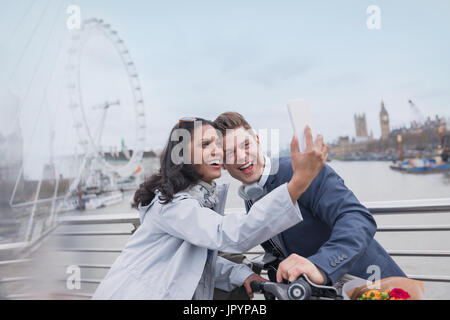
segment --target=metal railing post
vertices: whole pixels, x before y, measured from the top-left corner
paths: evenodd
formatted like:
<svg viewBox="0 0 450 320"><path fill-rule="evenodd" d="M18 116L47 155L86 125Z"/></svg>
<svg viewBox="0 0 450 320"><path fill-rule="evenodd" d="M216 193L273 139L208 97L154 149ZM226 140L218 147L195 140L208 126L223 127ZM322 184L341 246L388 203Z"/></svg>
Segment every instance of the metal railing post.
<svg viewBox="0 0 450 320"><path fill-rule="evenodd" d="M32 236L32 232L34 228L34 224L33 226L34 220L37 204L37 202L36 202L39 198L40 191L43 178L42 176L41 179L39 181L38 186L36 192L36 194L33 205L29 220L27 229L25 237L25 241L30 241Z"/></svg>

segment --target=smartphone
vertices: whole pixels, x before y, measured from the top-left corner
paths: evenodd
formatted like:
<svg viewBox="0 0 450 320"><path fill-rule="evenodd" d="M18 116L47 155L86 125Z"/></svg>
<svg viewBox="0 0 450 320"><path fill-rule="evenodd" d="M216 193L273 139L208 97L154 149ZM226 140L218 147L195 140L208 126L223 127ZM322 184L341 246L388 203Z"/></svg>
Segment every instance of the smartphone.
<svg viewBox="0 0 450 320"><path fill-rule="evenodd" d="M314 127L312 117L308 102L302 99L292 100L288 101L287 107L293 128L295 133L299 140L299 146L300 152L304 152L306 148L306 142L304 132L306 126L308 125L311 129L312 136L314 141L315 135Z"/></svg>

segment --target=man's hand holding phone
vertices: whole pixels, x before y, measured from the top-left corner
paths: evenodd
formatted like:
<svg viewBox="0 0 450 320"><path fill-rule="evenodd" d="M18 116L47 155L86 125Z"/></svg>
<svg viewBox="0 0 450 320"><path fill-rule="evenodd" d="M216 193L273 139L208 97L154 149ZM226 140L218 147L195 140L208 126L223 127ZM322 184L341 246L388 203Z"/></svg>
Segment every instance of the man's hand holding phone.
<svg viewBox="0 0 450 320"><path fill-rule="evenodd" d="M323 167L328 156L328 146L324 143L322 135L318 135L314 143L311 131L308 125L304 130L305 142L305 152L299 152L299 143L298 138L294 135L291 142L291 160L294 173L293 176L288 184L288 188L292 201L297 201L300 196L305 192L311 183Z"/></svg>

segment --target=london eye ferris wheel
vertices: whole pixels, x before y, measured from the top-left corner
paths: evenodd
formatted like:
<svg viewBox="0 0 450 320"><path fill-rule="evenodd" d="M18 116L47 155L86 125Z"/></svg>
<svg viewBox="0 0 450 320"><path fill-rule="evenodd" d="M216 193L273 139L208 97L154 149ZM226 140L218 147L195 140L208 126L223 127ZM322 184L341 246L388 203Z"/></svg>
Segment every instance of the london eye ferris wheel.
<svg viewBox="0 0 450 320"><path fill-rule="evenodd" d="M113 180L131 176L139 168L143 155L146 128L144 99L138 74L130 53L124 42L110 24L98 19L90 19L83 22L82 27L73 33L71 37L67 69L69 106L71 110L79 144L84 154L79 173L71 184L70 191L76 190L81 182L88 180L93 175L93 171L100 171ZM104 144L106 139L123 140L124 135L133 145L133 153L129 153L128 149L121 149L126 160L114 164L105 160Z"/></svg>

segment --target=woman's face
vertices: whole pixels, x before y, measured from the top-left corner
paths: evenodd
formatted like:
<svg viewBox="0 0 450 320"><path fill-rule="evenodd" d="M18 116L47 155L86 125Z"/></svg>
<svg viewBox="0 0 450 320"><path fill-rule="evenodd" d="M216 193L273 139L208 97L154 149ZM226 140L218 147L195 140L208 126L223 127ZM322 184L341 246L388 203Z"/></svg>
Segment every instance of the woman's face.
<svg viewBox="0 0 450 320"><path fill-rule="evenodd" d="M221 166L223 162L223 151L222 140L219 136L215 128L209 125L205 125L194 128L193 135L191 142L191 160L197 172L202 176L202 180L208 183L210 183L221 176Z"/></svg>

